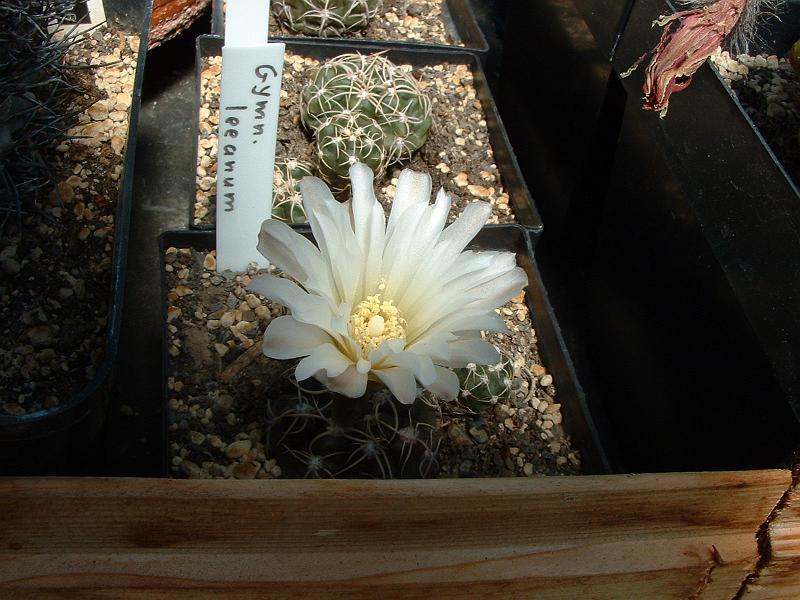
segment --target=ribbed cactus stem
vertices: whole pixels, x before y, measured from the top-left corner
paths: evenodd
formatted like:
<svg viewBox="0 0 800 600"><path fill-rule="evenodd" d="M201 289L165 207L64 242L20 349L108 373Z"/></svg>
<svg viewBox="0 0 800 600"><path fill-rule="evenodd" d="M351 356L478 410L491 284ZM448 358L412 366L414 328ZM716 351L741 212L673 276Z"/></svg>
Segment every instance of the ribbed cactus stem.
<svg viewBox="0 0 800 600"><path fill-rule="evenodd" d="M339 37L346 33L366 28L371 19L375 17L381 4L380 0L274 0L273 9L277 19L294 32L312 36L325 37Z"/></svg>
<svg viewBox="0 0 800 600"><path fill-rule="evenodd" d="M481 411L495 404L500 400L505 398L510 394L513 378L513 366L509 357L501 354L500 362L489 365L477 365L472 363L463 368L454 370L458 376L461 389L459 400L472 410Z"/></svg>
<svg viewBox="0 0 800 600"><path fill-rule="evenodd" d="M268 446L271 452L277 455L285 474L290 477L315 478L424 478L438 474L437 452L441 438L436 424L439 413L421 402L412 407L400 404L385 389L356 400L327 394L322 395L303 388L296 384L300 394L269 400L267 418Z"/></svg>
<svg viewBox="0 0 800 600"><path fill-rule="evenodd" d="M302 178L313 174L313 167L308 163L296 159L276 160L273 183L273 203L272 214L273 218L292 224L298 224L308 222L299 189L299 183Z"/></svg>
<svg viewBox="0 0 800 600"><path fill-rule="evenodd" d="M430 101L407 72L380 55L346 54L330 60L319 67L311 83L304 88L301 99L301 114L304 124L315 134L321 175L336 191L346 189L349 181L349 167L356 162L363 162L371 168L377 177L381 177L388 165L407 158L425 142L432 122Z"/></svg>

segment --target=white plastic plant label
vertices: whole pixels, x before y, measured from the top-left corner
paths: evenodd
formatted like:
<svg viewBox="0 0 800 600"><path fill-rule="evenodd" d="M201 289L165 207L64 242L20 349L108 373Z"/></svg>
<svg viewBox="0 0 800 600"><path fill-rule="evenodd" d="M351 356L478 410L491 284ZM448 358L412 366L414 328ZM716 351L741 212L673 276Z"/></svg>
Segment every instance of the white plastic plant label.
<svg viewBox="0 0 800 600"><path fill-rule="evenodd" d="M49 26L49 30L57 35L57 37L68 36L76 36L88 30L97 28L102 26L106 20L103 0L76 0L69 15L64 22Z"/></svg>
<svg viewBox="0 0 800 600"><path fill-rule="evenodd" d="M270 3L263 0L227 0L225 42L222 52L222 64L217 172L217 210L216 214L217 270L244 271L251 261L265 268L268 262L256 249L261 222L271 216L273 178L280 93L285 44L266 43Z"/></svg>

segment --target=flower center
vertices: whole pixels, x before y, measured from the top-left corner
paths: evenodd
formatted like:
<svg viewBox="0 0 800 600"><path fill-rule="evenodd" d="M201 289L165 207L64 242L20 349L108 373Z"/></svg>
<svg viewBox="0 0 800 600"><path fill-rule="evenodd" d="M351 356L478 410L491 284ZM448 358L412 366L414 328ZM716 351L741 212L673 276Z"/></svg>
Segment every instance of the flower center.
<svg viewBox="0 0 800 600"><path fill-rule="evenodd" d="M361 347L363 354L365 358L387 340L400 339L404 340L406 336L405 329L407 322L400 314L398 309L391 300L383 300L380 293L375 295L369 296L358 304L350 319L350 325L351 335Z"/></svg>

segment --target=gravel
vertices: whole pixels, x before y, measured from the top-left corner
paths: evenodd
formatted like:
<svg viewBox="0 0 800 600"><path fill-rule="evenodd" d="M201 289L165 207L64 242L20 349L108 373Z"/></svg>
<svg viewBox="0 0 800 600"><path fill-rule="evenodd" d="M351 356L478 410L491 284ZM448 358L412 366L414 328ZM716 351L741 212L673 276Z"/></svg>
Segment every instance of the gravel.
<svg viewBox="0 0 800 600"><path fill-rule="evenodd" d="M267 443L267 419L269 400L294 392L285 375L293 370L296 361L279 361L265 357L260 350L261 337L270 320L284 313L284 308L246 290L246 286L257 272L255 267L242 274L226 278L206 267L214 252L201 252L188 248L168 248L163 259L167 274L168 388L169 469L173 476L196 478L275 478L289 472L276 458L278 451ZM563 428L558 394L540 356L523 291L499 310L511 334L491 334L488 339L511 358L514 371L513 394L477 415L456 404L445 405L434 424L441 433L438 461L440 477L513 476L534 476L546 474L574 474L580 472L580 459Z"/></svg>
<svg viewBox="0 0 800 600"><path fill-rule="evenodd" d="M75 95L73 106L78 114L67 135L75 136L53 149L51 158L61 176L35 212L23 216L21 231L10 218L0 239L0 264L4 273L0 287L0 414L18 415L56 407L86 385L94 377L104 355L110 294L115 212L128 126L128 111L131 105L139 38L104 28L72 47L66 59L71 66L91 65L91 69L74 68L75 86L83 92Z"/></svg>
<svg viewBox="0 0 800 600"><path fill-rule="evenodd" d="M342 37L333 39L361 39L406 41L463 46L456 34L449 18L446 0L382 0L381 8L365 29L346 33ZM269 37L281 36L286 37L309 37L291 31L271 15L269 26Z"/></svg>
<svg viewBox="0 0 800 600"><path fill-rule="evenodd" d="M434 191L443 186L453 197L450 221L459 215L468 203L478 200L488 201L494 207L487 223L515 223L516 219L493 156L485 116L473 84L473 76L468 65L444 63L425 67L403 66L413 75L432 102L434 123L426 142L409 160L388 169L386 174L376 182L380 200L386 209L390 208L400 170L405 166L432 175ZM214 226L216 205L217 131L221 57L205 58L202 68L200 122L196 179L197 184L193 224L197 226ZM311 162L315 161L313 140L300 122L299 94L320 62L287 51L285 59L278 130L277 159L293 158Z"/></svg>
<svg viewBox="0 0 800 600"><path fill-rule="evenodd" d="M796 184L800 184L800 78L787 60L773 55L754 55L742 54L735 56L726 51L718 51L710 58L726 83L732 90L767 142Z"/></svg>

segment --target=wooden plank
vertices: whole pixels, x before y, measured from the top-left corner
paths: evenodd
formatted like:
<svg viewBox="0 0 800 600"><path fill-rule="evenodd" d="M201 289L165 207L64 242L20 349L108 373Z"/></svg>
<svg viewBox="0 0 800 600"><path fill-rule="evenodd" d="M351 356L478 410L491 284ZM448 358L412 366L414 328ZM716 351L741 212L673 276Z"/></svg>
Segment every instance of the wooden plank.
<svg viewBox="0 0 800 600"><path fill-rule="evenodd" d="M791 483L789 471L744 472L521 479L413 481L221 481L121 479L0 479L0 597L183 598L421 598L621 598L730 599L756 566L758 555L755 533Z"/></svg>
<svg viewBox="0 0 800 600"><path fill-rule="evenodd" d="M174 37L191 26L209 5L212 0L154 0L151 18L150 43L151 48L155 47Z"/></svg>
<svg viewBox="0 0 800 600"><path fill-rule="evenodd" d="M791 488L783 497L762 532L762 562L755 575L746 584L740 597L745 600L797 600L800 596L800 492L797 487L800 470L798 470Z"/></svg>

